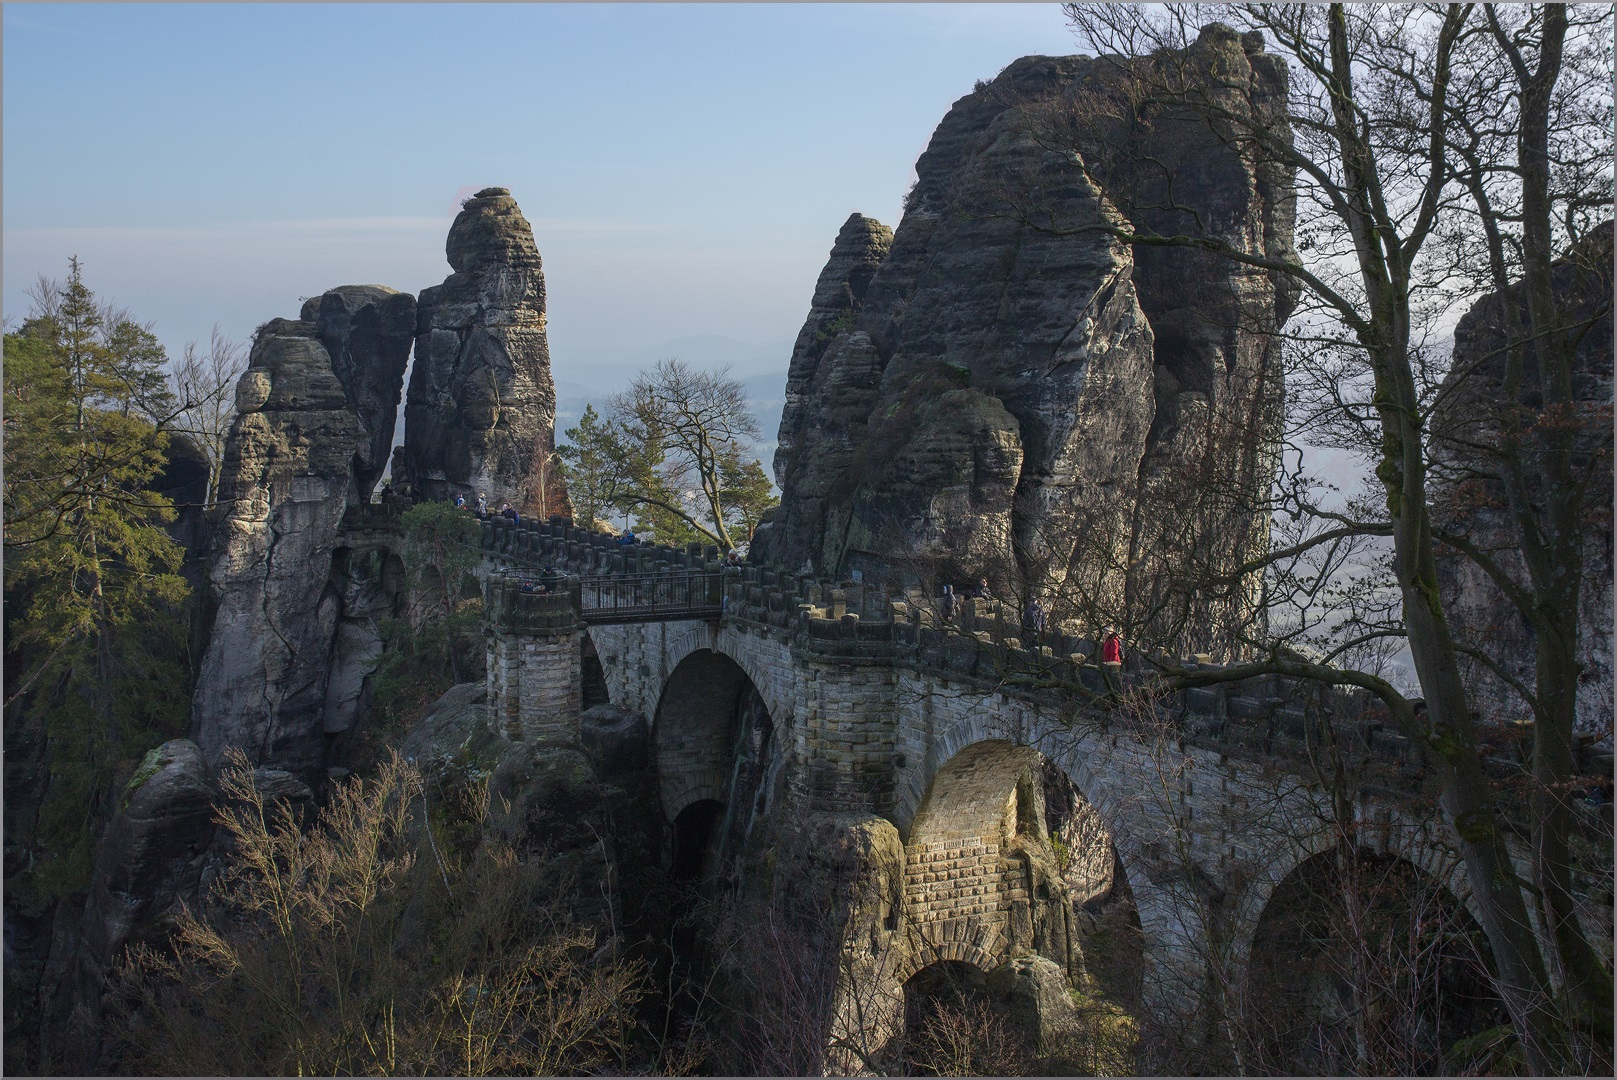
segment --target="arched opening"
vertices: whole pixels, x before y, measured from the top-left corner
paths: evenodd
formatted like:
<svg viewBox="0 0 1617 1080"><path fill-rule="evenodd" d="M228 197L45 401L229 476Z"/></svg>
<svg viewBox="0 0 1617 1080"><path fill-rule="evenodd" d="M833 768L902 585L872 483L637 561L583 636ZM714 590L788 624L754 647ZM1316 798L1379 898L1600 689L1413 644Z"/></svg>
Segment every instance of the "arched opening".
<svg viewBox="0 0 1617 1080"><path fill-rule="evenodd" d="M1035 952L1059 964L1075 987L1081 983L1127 1009L1137 1006L1143 970L1143 941L1140 924L1113 839L1102 818L1061 768L1033 748L990 739L964 748L938 770L915 817L906 846L906 910L917 939L931 947L946 940L971 941L994 961ZM1094 971L1090 971L1089 953L1095 952Z"/></svg>
<svg viewBox="0 0 1617 1080"><path fill-rule="evenodd" d="M917 811L905 849L904 946L929 965L905 984L904 1067L918 1073L966 1070L973 1073L1042 1069L1126 1068L1135 1053L1130 1016L1138 1012L1143 974L1144 935L1113 838L1101 816L1062 768L1031 747L991 739L964 748L938 770ZM963 1040L986 1050L982 1060L964 1056Z"/></svg>
<svg viewBox="0 0 1617 1080"><path fill-rule="evenodd" d="M1139 1009L1144 975L1144 935L1134 897L1112 836L1100 814L1066 773L1051 760L1044 759L1042 778L1046 828L1071 899L1075 930L1091 992L1133 1013Z"/></svg>
<svg viewBox="0 0 1617 1080"><path fill-rule="evenodd" d="M725 811L725 804L713 799L701 799L687 806L676 816L673 825L670 874L678 882L699 882L711 876L715 868L715 835L721 827Z"/></svg>
<svg viewBox="0 0 1617 1080"><path fill-rule="evenodd" d="M1487 1066L1469 1059L1463 1039L1509 1023L1485 965L1486 941L1474 919L1443 885L1404 858L1342 847L1305 860L1277 886L1258 921L1249 965L1246 1031L1258 1067L1276 1073L1402 1075L1448 1074Z"/></svg>
<svg viewBox="0 0 1617 1080"><path fill-rule="evenodd" d="M685 811L699 803L712 803L721 808L716 820L703 826L705 843L713 849L713 873L698 876L705 880L727 880L726 862L740 850L758 814L765 809L769 793L765 782L772 760L772 722L760 695L745 671L731 658L712 650L699 650L686 657L669 677L658 706L652 732L663 812L675 830L670 858L681 844L693 844L696 825L677 826ZM705 820L712 810L701 810L690 821Z"/></svg>
<svg viewBox="0 0 1617 1080"><path fill-rule="evenodd" d="M904 1024L899 1071L904 1075L929 1076L968 1075L1016 1075L1024 1073L1030 1055L1002 1007L990 996L986 973L970 963L943 959L921 968L903 984Z"/></svg>
<svg viewBox="0 0 1617 1080"><path fill-rule="evenodd" d="M583 636L581 666L581 708L587 710L596 706L610 703L610 693L604 669L591 636L587 633Z"/></svg>
<svg viewBox="0 0 1617 1080"><path fill-rule="evenodd" d="M742 886L736 861L756 820L767 807L773 762L772 722L753 681L732 658L704 648L685 657L667 679L655 713L652 740L661 809L668 825L664 864L670 886L666 947L658 953L655 978L669 990L661 1023L667 1031L683 1031L699 1019L722 955L712 949L714 929L723 926L726 906Z"/></svg>

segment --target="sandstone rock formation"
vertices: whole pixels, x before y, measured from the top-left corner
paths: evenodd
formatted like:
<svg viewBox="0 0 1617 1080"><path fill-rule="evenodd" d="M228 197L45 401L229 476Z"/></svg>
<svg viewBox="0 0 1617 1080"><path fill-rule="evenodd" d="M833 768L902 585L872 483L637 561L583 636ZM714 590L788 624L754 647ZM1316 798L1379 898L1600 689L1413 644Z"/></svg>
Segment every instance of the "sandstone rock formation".
<svg viewBox="0 0 1617 1080"><path fill-rule="evenodd" d="M1277 169L1239 155L1194 117L1130 127L1085 103L1119 91L1133 62L1116 59L1025 57L953 106L917 164L917 181L896 234L856 214L840 232L794 351L776 466L783 504L756 543L755 560L842 577L854 570L900 579L964 582L986 573L1003 587L1044 592L1077 580L1117 608L1162 606L1147 588L1186 538L1163 524L1163 513L1213 483L1223 501L1192 531L1231 557L1264 542L1264 518L1255 510L1272 474L1281 389L1271 334L1290 312L1292 295L1265 274L1176 249L1140 254L1092 226L1113 223L1142 231L1181 232L1190 218L1241 249L1281 257L1290 251L1292 211ZM1194 66L1220 68L1234 106L1256 112L1284 134L1285 66L1262 53L1262 42L1213 26L1182 59ZM1199 613L1198 646L1247 605ZM1180 209L1168 205L1148 161L1169 162Z"/></svg>
<svg viewBox="0 0 1617 1080"><path fill-rule="evenodd" d="M104 992L112 983L112 972L127 945L160 940L181 904L196 906L198 882L215 833L213 814L217 792L213 776L197 746L188 740L172 740L149 752L124 789L120 810L111 818L98 848L90 889L79 918L71 905L62 905L40 996L45 1027L44 1043L61 1047L63 1072L89 1075L104 1071L101 1018Z"/></svg>
<svg viewBox="0 0 1617 1080"><path fill-rule="evenodd" d="M1586 434L1578 451L1578 470L1587 481L1584 524L1583 575L1578 614L1580 674L1576 729L1591 736L1610 736L1613 712L1613 515L1610 434L1613 393L1613 229L1610 221L1592 233L1553 269L1557 306L1567 314L1571 334L1582 335L1573 358L1573 393ZM1480 299L1457 325L1451 373L1445 380L1430 424L1439 477L1464 481L1458 487L1439 484L1438 523L1466 536L1520 582L1528 581L1520 552L1521 541L1498 482L1484 478L1499 462L1480 448L1498 446L1500 410L1506 405L1505 315L1502 297L1494 292ZM1476 563L1453 554L1438 563L1449 614L1463 643L1475 645L1524 685L1534 685L1534 633L1497 584ZM1489 720L1529 719L1531 714L1519 695L1489 670L1476 664L1471 672L1476 706ZM1529 409L1539 406L1537 366L1524 362L1521 401Z"/></svg>
<svg viewBox="0 0 1617 1080"><path fill-rule="evenodd" d="M649 760L649 735L644 718L633 710L610 704L601 704L583 711L580 721L580 744L589 756L596 770L603 775L613 775L645 769Z"/></svg>
<svg viewBox="0 0 1617 1080"><path fill-rule="evenodd" d="M829 347L844 331L853 329L871 279L892 246L892 229L875 220L855 213L846 221L834 242L830 257L817 282L809 316L799 334L791 358L774 467L777 485L802 487L813 482L802 474L801 440L812 433L816 459L837 453L848 456L854 448L848 426L863 423L869 411L860 412L859 374L871 374L870 370L850 371L847 364L821 364ZM801 497L805 500L821 498L805 489ZM831 368L836 368L837 380L830 382Z"/></svg>
<svg viewBox="0 0 1617 1080"><path fill-rule="evenodd" d="M275 319L261 327L237 390L238 417L228 439L219 490L221 510L211 581L218 607L194 698L193 726L197 743L215 765L229 746L241 747L254 763L275 763L313 784L323 778L326 732L345 729L356 706L354 680L343 673L346 666L374 661L379 579L352 572L337 533L345 510L367 502L385 465L414 324L414 298L377 286L347 286L308 301L298 321Z"/></svg>
<svg viewBox="0 0 1617 1080"><path fill-rule="evenodd" d="M553 464L555 400L547 340L544 275L532 231L507 188L490 187L468 200L451 227L445 250L453 271L442 285L423 290L419 305L415 353L406 406L405 458L409 483L417 497L442 499L486 493L491 501L509 500L531 514L570 513L565 488Z"/></svg>

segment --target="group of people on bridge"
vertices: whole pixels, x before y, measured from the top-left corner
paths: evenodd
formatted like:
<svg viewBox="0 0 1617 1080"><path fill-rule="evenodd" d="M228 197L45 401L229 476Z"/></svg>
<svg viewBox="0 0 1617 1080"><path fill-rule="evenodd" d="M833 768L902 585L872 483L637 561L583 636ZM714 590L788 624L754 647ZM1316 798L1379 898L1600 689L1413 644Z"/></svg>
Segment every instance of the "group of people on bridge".
<svg viewBox="0 0 1617 1080"><path fill-rule="evenodd" d="M1020 622L1023 646L1036 649L1047 641L1049 632L1048 614L1037 596L1030 594L1022 608ZM944 625L952 625L963 607L960 595L955 593L952 584L945 583L936 607ZM1121 666L1123 659L1122 636L1112 627L1104 627L1101 658L1103 664ZM974 599L987 600L992 598L987 577L982 577L969 595Z"/></svg>
<svg viewBox="0 0 1617 1080"><path fill-rule="evenodd" d="M470 507L479 520L486 520L489 516L488 501L485 493L479 492L475 499L475 505ZM502 501L495 516L503 517L515 523L520 523L521 519L520 511L507 502ZM466 497L458 493L453 500L454 506L458 509L469 509Z"/></svg>

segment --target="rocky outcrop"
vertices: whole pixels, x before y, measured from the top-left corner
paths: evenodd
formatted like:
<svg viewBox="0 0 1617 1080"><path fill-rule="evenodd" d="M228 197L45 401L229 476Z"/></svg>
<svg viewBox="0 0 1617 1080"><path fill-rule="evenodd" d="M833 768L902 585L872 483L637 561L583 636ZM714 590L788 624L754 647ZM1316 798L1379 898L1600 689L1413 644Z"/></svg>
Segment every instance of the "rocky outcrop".
<svg viewBox="0 0 1617 1080"><path fill-rule="evenodd" d="M242 747L254 764L273 763L316 785L324 778L326 735L350 725L359 698L349 667L373 663L379 648L374 622L388 607L385 566L356 568L338 536L344 510L366 502L387 461L404 369L414 329L413 298L375 285L338 288L306 303L300 320L275 319L260 328L236 394L237 417L226 446L211 585L218 606L193 701L193 730L204 755L216 765L228 746Z"/></svg>
<svg viewBox="0 0 1617 1080"><path fill-rule="evenodd" d="M1047 1053L1078 1025L1078 1015L1068 991L1067 976L1060 965L1043 956L1034 955L1011 959L987 975L986 986L988 992L1029 1045Z"/></svg>
<svg viewBox="0 0 1617 1080"><path fill-rule="evenodd" d="M580 744L588 755L597 771L603 775L616 775L645 769L649 762L649 734L643 715L621 706L604 703L582 711L580 724Z"/></svg>
<svg viewBox="0 0 1617 1080"><path fill-rule="evenodd" d="M217 788L214 776L196 745L188 740L172 740L149 752L125 786L119 809L110 820L98 848L90 889L79 917L71 905L63 905L42 986L43 1043L61 1052L60 1072L87 1075L103 1072L103 993L113 982L113 969L129 944L161 942L182 906L196 907L203 867L215 839L214 812Z"/></svg>
<svg viewBox="0 0 1617 1080"><path fill-rule="evenodd" d="M1003 588L1051 592L1079 579L1120 618L1127 603L1161 604L1131 578L1179 557L1185 531L1164 528L1163 514L1215 480L1225 501L1197 527L1196 544L1212 539L1230 559L1264 542L1266 525L1257 508L1273 470L1281 387L1271 333L1289 314L1293 296L1265 273L1178 249L1140 255L1096 226L1180 234L1188 222L1242 250L1283 258L1290 250L1292 211L1279 170L1237 153L1204 122L1189 116L1133 125L1085 104L1123 89L1133 62L1116 59L1025 57L954 105L916 165L917 181L891 242L878 224L855 214L837 238L794 351L776 466L783 504L755 543L755 560L841 577L855 570L901 580L966 581L985 574ZM1285 66L1263 54L1261 41L1212 26L1178 62L1217 72L1233 107L1255 112L1284 136ZM1203 610L1196 651L1233 614ZM1147 164L1172 163L1173 200Z"/></svg>
<svg viewBox="0 0 1617 1080"><path fill-rule="evenodd" d="M1572 362L1572 388L1579 431L1575 468L1585 488L1582 583L1578 602L1579 676L1576 730L1593 737L1610 736L1613 713L1613 522L1611 436L1613 393L1613 229L1610 221L1590 234L1553 268L1554 300L1566 323L1561 330L1575 345ZM1500 415L1509 403L1505 390L1507 327L1504 298L1494 292L1480 299L1458 323L1450 374L1444 379L1430 423L1438 482L1434 515L1438 525L1464 536L1518 582L1528 582L1518 528L1512 520L1501 484L1486 477L1500 467ZM1525 618L1477 563L1449 551L1438 563L1447 611L1460 640L1481 650L1525 686L1535 685L1535 636ZM1485 718L1495 722L1530 719L1528 707L1514 690L1483 665L1472 665L1473 702ZM1536 364L1522 363L1520 405L1531 411L1542 407ZM1518 294L1515 305L1525 321L1525 300ZM1518 341L1529 335L1525 326L1511 337ZM1529 432L1525 446L1531 451L1535 437Z"/></svg>
<svg viewBox="0 0 1617 1080"><path fill-rule="evenodd" d="M555 400L547 338L544 275L532 231L507 188L490 187L468 200L451 227L445 251L453 271L442 285L423 290L418 311L414 362L406 405L405 461L409 484L417 497L443 499L485 493L492 502L509 500L529 514L570 513L564 485L553 464Z"/></svg>
<svg viewBox="0 0 1617 1080"><path fill-rule="evenodd" d="M852 454L851 424L862 426L868 414L860 411L859 379L872 370L846 361L823 363L829 348L845 331L853 330L871 280L892 246L892 230L878 221L855 213L843 225L816 285L810 313L799 334L791 357L774 469L778 485L802 490L801 499L823 499L823 493L810 493L814 477L803 468L802 441L812 433L817 464L830 453Z"/></svg>
<svg viewBox="0 0 1617 1080"><path fill-rule="evenodd" d="M313 324L330 357L332 369L342 386L350 409L359 417L369 437L360 447L354 470L356 504L366 502L389 464L403 381L415 328L417 308L413 296L380 286L340 286L304 302L299 320Z"/></svg>

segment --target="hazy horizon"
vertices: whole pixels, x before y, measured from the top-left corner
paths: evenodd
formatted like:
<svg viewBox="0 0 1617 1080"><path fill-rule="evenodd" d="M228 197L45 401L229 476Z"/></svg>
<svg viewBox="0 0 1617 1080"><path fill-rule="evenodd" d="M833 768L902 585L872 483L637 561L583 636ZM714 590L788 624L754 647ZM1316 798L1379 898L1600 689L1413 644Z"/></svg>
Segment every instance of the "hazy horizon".
<svg viewBox="0 0 1617 1080"><path fill-rule="evenodd" d="M219 328L239 342L270 317L295 315L301 298L343 283L376 283L416 293L448 275L443 242L460 199L485 185L508 186L533 226L546 273L554 377L588 386L673 341L708 338L767 349L794 339L838 227L855 210L896 225L916 159L952 102L1023 54L1077 52L1057 5L4 5L4 315L15 321L28 310L23 290L41 273L60 279L76 253L90 288L150 321L172 355ZM760 358L751 375L787 366L789 344L771 366Z"/></svg>

